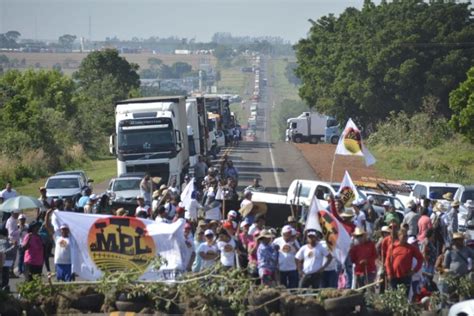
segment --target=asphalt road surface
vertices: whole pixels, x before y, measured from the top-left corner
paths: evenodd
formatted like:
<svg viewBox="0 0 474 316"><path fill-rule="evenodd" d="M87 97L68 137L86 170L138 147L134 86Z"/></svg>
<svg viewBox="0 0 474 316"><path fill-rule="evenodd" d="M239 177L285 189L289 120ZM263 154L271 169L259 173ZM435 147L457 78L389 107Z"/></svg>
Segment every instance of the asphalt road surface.
<svg viewBox="0 0 474 316"><path fill-rule="evenodd" d="M279 193L286 194L288 187L294 179L311 179L316 180L317 178L313 170L296 147L289 143L280 141L274 142L271 141L271 112L274 106L272 80L272 69L268 69L265 59L262 62L263 69L262 78L266 77L268 80L267 87L263 88L260 102L257 111L257 136L256 141L251 142L243 141L236 147L223 148L221 154L226 153L233 162L239 173L239 189L243 190L247 186L252 184L254 178L259 178L266 192ZM109 180L94 185L94 193L100 193L106 190ZM11 279L10 284L11 290L15 292L18 283L24 281L21 275L19 278ZM53 260L50 257L51 266L54 270Z"/></svg>

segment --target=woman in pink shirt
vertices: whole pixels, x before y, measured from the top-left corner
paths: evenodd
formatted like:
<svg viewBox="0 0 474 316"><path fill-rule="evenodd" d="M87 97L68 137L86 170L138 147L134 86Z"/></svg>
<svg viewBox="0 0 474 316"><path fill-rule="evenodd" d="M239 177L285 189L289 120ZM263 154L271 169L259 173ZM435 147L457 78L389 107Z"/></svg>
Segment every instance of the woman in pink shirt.
<svg viewBox="0 0 474 316"><path fill-rule="evenodd" d="M43 243L40 236L38 234L39 229L41 226L40 222L33 221L29 226L28 230L28 234L24 237L22 246L25 251L24 259L25 269L25 281L31 281L34 274L41 275L42 271L44 256L43 247Z"/></svg>
<svg viewBox="0 0 474 316"><path fill-rule="evenodd" d="M248 249L247 247L248 253L248 258L249 264L248 262L249 274L253 277L254 277L258 278L257 259L257 253L258 243L257 239L260 232L258 229L253 235L252 237L253 237L248 243Z"/></svg>
<svg viewBox="0 0 474 316"><path fill-rule="evenodd" d="M419 220L418 221L418 233L417 238L420 243L421 243L425 240L427 231L432 228L432 224L430 219L428 216L428 209L423 207L421 210L421 216Z"/></svg>

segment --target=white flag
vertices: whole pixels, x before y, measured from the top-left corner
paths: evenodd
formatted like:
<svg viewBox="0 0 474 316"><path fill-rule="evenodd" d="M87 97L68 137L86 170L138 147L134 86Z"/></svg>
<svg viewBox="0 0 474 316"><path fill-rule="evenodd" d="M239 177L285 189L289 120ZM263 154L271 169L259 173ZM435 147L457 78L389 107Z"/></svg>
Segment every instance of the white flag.
<svg viewBox="0 0 474 316"><path fill-rule="evenodd" d="M195 178L193 177L186 186L183 190L180 196L180 197L185 209L186 209L188 212L190 207L192 198L191 199L192 193L195 190L194 185Z"/></svg>
<svg viewBox="0 0 474 316"><path fill-rule="evenodd" d="M338 261L343 265L349 253L351 242L351 238L349 234L344 227L331 213L326 210L319 210L318 214L320 227L321 227L323 236L326 241L327 245L331 252Z"/></svg>
<svg viewBox="0 0 474 316"><path fill-rule="evenodd" d="M219 183L216 194L215 195L215 200L224 200L225 197L224 192L224 191L221 185Z"/></svg>
<svg viewBox="0 0 474 316"><path fill-rule="evenodd" d="M311 204L309 208L309 211L307 216L305 229L307 230L310 229L314 229L318 231L322 232L322 230L319 221L319 216L318 214L319 210L322 210L315 195L314 194Z"/></svg>
<svg viewBox="0 0 474 316"><path fill-rule="evenodd" d="M184 271L182 249L186 248L184 238L184 227L185 221L181 219L171 224L160 223L150 220L133 217L124 217L105 215L73 213L74 212L54 211L52 221L56 234L59 234L60 226L64 224L68 225L70 232L70 243L72 266L72 271L84 280L98 280L105 271L137 271L141 273L140 280L151 280L174 279L175 274ZM157 270L150 263L158 256L164 258L167 262Z"/></svg>
<svg viewBox="0 0 474 316"><path fill-rule="evenodd" d="M345 207L350 207L352 206L352 202L358 198L358 192L356 187L352 181L350 176L347 170L346 169L344 177L342 181L339 189L337 193L340 197Z"/></svg>
<svg viewBox="0 0 474 316"><path fill-rule="evenodd" d="M361 133L350 117L340 138L336 149L335 154L342 155L350 155L363 156L365 159L366 166L369 166L375 163L376 161L375 157L369 152L364 143L362 137Z"/></svg>

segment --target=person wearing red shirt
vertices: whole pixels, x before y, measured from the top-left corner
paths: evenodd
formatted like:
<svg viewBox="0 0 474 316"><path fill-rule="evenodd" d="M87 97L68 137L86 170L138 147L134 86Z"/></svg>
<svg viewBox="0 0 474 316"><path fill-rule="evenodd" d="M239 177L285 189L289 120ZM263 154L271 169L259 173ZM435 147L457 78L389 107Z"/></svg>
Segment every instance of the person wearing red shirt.
<svg viewBox="0 0 474 316"><path fill-rule="evenodd" d="M385 266L388 278L393 289L397 289L398 285L403 284L406 288L408 294L411 282L411 276L422 268L423 256L418 248L407 243L408 235L406 229L401 229L398 233L398 241L396 241L389 247L385 261ZM412 264L414 258L417 263L414 269L412 269Z"/></svg>
<svg viewBox="0 0 474 316"><path fill-rule="evenodd" d="M432 223L430 218L428 215L428 209L426 208L422 208L421 212L421 216L418 221L418 231L417 240L421 243L423 243L426 237L426 232L430 229L432 228Z"/></svg>
<svg viewBox="0 0 474 316"><path fill-rule="evenodd" d="M351 260L355 265L356 287L358 288L375 281L376 273L376 263L377 255L375 246L374 242L368 239L365 231L358 227L354 231L353 235L355 239L355 245L351 249L349 253Z"/></svg>

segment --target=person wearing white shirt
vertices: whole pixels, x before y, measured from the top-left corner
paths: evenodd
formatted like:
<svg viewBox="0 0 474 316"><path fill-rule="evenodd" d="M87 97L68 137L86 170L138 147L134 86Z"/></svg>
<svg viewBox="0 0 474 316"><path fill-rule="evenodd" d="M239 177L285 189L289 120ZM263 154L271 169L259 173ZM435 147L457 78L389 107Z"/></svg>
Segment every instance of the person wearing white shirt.
<svg viewBox="0 0 474 316"><path fill-rule="evenodd" d="M305 288L309 287L316 288L320 287L322 271L332 262L332 255L319 243L319 239L316 230L307 230L307 244L301 247L298 251L295 256L297 260L298 267L301 277L299 288ZM325 257L328 259L324 262Z"/></svg>
<svg viewBox="0 0 474 316"><path fill-rule="evenodd" d="M187 271L191 271L192 264L194 261L195 255L195 251L194 240L192 232L191 233L192 228L191 224L187 223L184 226L184 231L185 243L186 247L183 247L184 256L183 261L183 268Z"/></svg>
<svg viewBox="0 0 474 316"><path fill-rule="evenodd" d="M191 200L188 206L187 207L185 214L185 218L190 221L197 222L198 214L199 209L203 209L203 206L198 202L199 196L199 192L197 191L193 191L191 195Z"/></svg>
<svg viewBox="0 0 474 316"><path fill-rule="evenodd" d="M155 219L155 222L160 223L169 223L169 221L167 218L166 210L164 206L159 206L157 210L157 215Z"/></svg>
<svg viewBox="0 0 474 316"><path fill-rule="evenodd" d="M365 204L365 200L361 199L356 199L352 204L353 209L355 214L354 220L354 224L361 229L365 231L366 231L366 218L365 214L362 210L362 209Z"/></svg>
<svg viewBox="0 0 474 316"><path fill-rule="evenodd" d="M215 236L213 230L208 229L204 232L205 238L205 242L201 243L198 248L196 252L201 259L200 271L210 268L214 266L219 255L217 246L214 239Z"/></svg>
<svg viewBox="0 0 474 316"><path fill-rule="evenodd" d="M240 208L242 208L247 205L252 203L251 198L252 200L252 192L250 190L246 190L244 193L244 198L241 203L240 206Z"/></svg>
<svg viewBox="0 0 474 316"><path fill-rule="evenodd" d="M324 288L337 288L338 284L337 262L337 261L333 259L330 262L324 270L323 273L321 283L321 287ZM321 239L320 243L326 250L334 256L332 252L330 250L325 240ZM323 264L325 264L328 259L325 256Z"/></svg>
<svg viewBox="0 0 474 316"><path fill-rule="evenodd" d="M222 229L219 233L219 238L217 244L217 246L220 252L220 261L223 267L227 269L233 268L235 265L236 244L234 239L230 237L226 230Z"/></svg>
<svg viewBox="0 0 474 316"><path fill-rule="evenodd" d="M273 241L273 245L279 246L278 247L279 254L278 259L278 268L280 276L280 284L285 286L287 288L298 288L298 274L295 256L299 248L299 244L297 240L292 236L292 227L286 224L282 229L282 236L277 238Z"/></svg>
<svg viewBox="0 0 474 316"><path fill-rule="evenodd" d="M18 194L17 193L13 188L12 190L12 186L11 182L7 182L5 189L0 192L0 197L5 201L11 198L17 197Z"/></svg>
<svg viewBox="0 0 474 316"><path fill-rule="evenodd" d="M54 234L55 245L54 258L54 262L56 269L56 276L58 281L63 281L68 282L73 280L72 270L71 243L71 239L69 233L69 227L64 224L60 226L60 234Z"/></svg>

